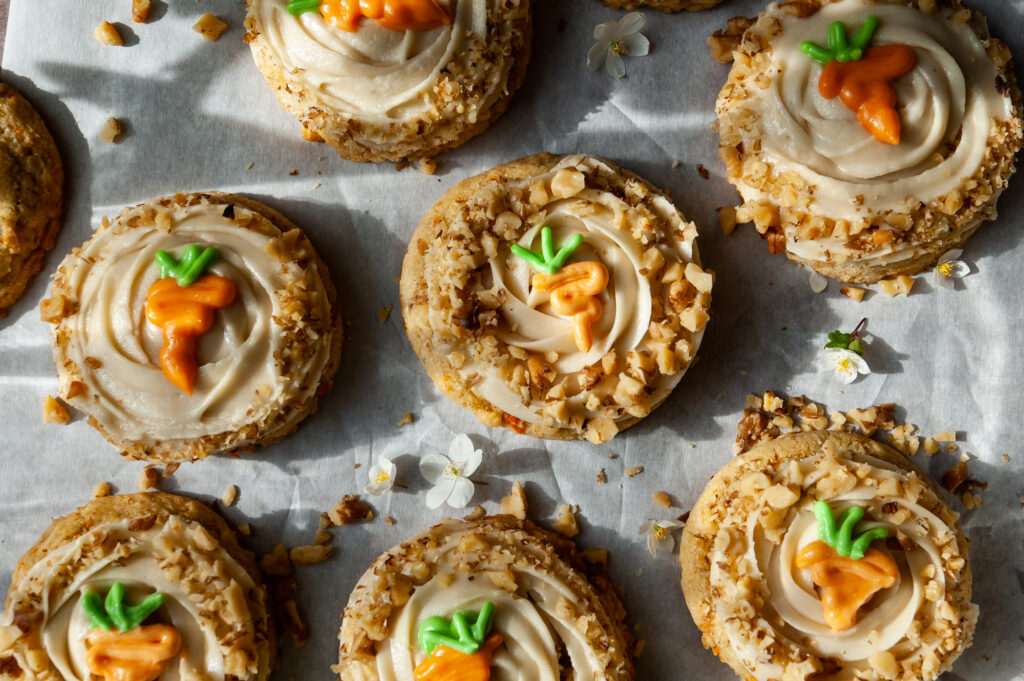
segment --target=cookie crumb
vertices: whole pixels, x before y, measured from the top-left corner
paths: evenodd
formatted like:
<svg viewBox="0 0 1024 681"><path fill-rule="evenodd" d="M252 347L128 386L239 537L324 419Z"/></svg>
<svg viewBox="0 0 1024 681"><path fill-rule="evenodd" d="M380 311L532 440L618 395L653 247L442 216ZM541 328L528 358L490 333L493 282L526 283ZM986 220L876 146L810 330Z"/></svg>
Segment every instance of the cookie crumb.
<svg viewBox="0 0 1024 681"><path fill-rule="evenodd" d="M158 468L154 466L146 466L140 474L138 482L138 491L143 492L156 486L160 478L160 472Z"/></svg>
<svg viewBox="0 0 1024 681"><path fill-rule="evenodd" d="M600 484L607 484L607 477L605 469L601 468L598 472L596 478L596 482Z"/></svg>
<svg viewBox="0 0 1024 681"><path fill-rule="evenodd" d="M254 167L254 162L250 161L246 166L246 170L251 169Z"/></svg>
<svg viewBox="0 0 1024 681"><path fill-rule="evenodd" d="M111 492L111 485L107 482L99 482L95 487L92 495L94 499L110 496Z"/></svg>
<svg viewBox="0 0 1024 681"><path fill-rule="evenodd" d="M912 277L905 275L901 275L890 279L883 279L878 282L879 289L886 295L890 297L894 297L900 295L909 295L915 281Z"/></svg>
<svg viewBox="0 0 1024 681"><path fill-rule="evenodd" d="M437 165L435 160L427 158L419 159L419 168L421 173L425 175L433 175L436 171Z"/></svg>
<svg viewBox="0 0 1024 681"><path fill-rule="evenodd" d="M384 521L386 525L393 526L395 523L394 519L390 517L386 517Z"/></svg>
<svg viewBox="0 0 1024 681"><path fill-rule="evenodd" d="M112 144L116 143L123 131L123 125L118 119L111 117L105 122L100 134L100 139L107 143Z"/></svg>
<svg viewBox="0 0 1024 681"><path fill-rule="evenodd" d="M108 21L102 21L94 30L94 37L102 44L110 46L123 46L124 41L116 27Z"/></svg>
<svg viewBox="0 0 1024 681"><path fill-rule="evenodd" d="M317 182L312 186L312 190L315 190L321 187L321 183Z"/></svg>
<svg viewBox="0 0 1024 681"><path fill-rule="evenodd" d="M951 443L956 442L956 431L944 431L937 434L932 437L933 440L938 443Z"/></svg>
<svg viewBox="0 0 1024 681"><path fill-rule="evenodd" d="M652 499L653 502L665 508L671 508L672 504L670 496L666 492L662 491L658 491L653 494Z"/></svg>
<svg viewBox="0 0 1024 681"><path fill-rule="evenodd" d="M151 0L132 0L131 18L134 23L144 23L148 20L151 7Z"/></svg>
<svg viewBox="0 0 1024 681"><path fill-rule="evenodd" d="M631 467L625 470L624 473L628 478L633 478L644 472L644 466L634 466L636 467Z"/></svg>
<svg viewBox="0 0 1024 681"><path fill-rule="evenodd" d="M696 167L699 175L702 179L707 180L710 178L710 172L705 168L703 164L698 163Z"/></svg>
<svg viewBox="0 0 1024 681"><path fill-rule="evenodd" d="M839 289L841 294L856 302L861 302L864 298L866 293L866 289L849 286L844 286Z"/></svg>
<svg viewBox="0 0 1024 681"><path fill-rule="evenodd" d="M503 498L500 503L500 513L511 515L521 520L526 519L527 503L524 490L520 482L515 481L509 494Z"/></svg>
<svg viewBox="0 0 1024 681"><path fill-rule="evenodd" d="M1001 459L1005 462L1010 462L1011 458L1008 454L1004 453L1002 454L1001 455Z"/></svg>
<svg viewBox="0 0 1024 681"><path fill-rule="evenodd" d="M387 305L380 307L377 312L378 318L381 324L383 324L387 322L393 309L393 304L387 304Z"/></svg>
<svg viewBox="0 0 1024 681"><path fill-rule="evenodd" d="M725 235L731 234L735 229L738 223L737 216L736 207L730 206L718 208L719 223L721 230Z"/></svg>
<svg viewBox="0 0 1024 681"><path fill-rule="evenodd" d="M328 544L332 541L332 535L324 529L318 529L315 534L313 544L317 545L321 545Z"/></svg>
<svg viewBox="0 0 1024 681"><path fill-rule="evenodd" d="M324 545L315 545L310 545L295 547L289 553L289 557L293 565L306 565L319 563L324 561L332 555L333 551L333 547Z"/></svg>
<svg viewBox="0 0 1024 681"><path fill-rule="evenodd" d="M289 175L292 176L296 176L298 175L298 171L297 169L293 169L289 171Z"/></svg>
<svg viewBox="0 0 1024 681"><path fill-rule="evenodd" d="M239 525L237 529L239 533L245 536L249 536L251 533L251 527L249 523L244 523Z"/></svg>
<svg viewBox="0 0 1024 681"><path fill-rule="evenodd" d="M640 657L642 654L646 645L646 639L638 639L634 647L634 657Z"/></svg>
<svg viewBox="0 0 1024 681"><path fill-rule="evenodd" d="M45 423L50 423L67 424L70 420L70 415L67 409L56 398L51 395L47 395L43 400L42 411L42 418Z"/></svg>
<svg viewBox="0 0 1024 681"><path fill-rule="evenodd" d="M224 491L221 500L224 506L232 506L236 500L238 495L238 486L231 484Z"/></svg>
<svg viewBox="0 0 1024 681"><path fill-rule="evenodd" d="M463 517L463 520L470 522L478 520L486 515L485 509L481 505L476 505L471 511L470 513Z"/></svg>
<svg viewBox="0 0 1024 681"><path fill-rule="evenodd" d="M363 519L372 520L373 516L372 509L364 502L360 501L359 495L345 495L337 505L328 512L328 516L331 522L335 526L343 526Z"/></svg>
<svg viewBox="0 0 1024 681"><path fill-rule="evenodd" d="M216 16L210 13L204 13L193 27L193 30L199 33L208 41L217 41L228 27L228 24L223 21Z"/></svg>
<svg viewBox="0 0 1024 681"><path fill-rule="evenodd" d="M939 449L938 445L933 437L926 437L923 444L926 453L931 456L937 453Z"/></svg>
<svg viewBox="0 0 1024 681"><path fill-rule="evenodd" d="M589 564L597 566L605 566L608 561L608 552L606 549L598 548L591 548L582 551L582 558Z"/></svg>
<svg viewBox="0 0 1024 681"><path fill-rule="evenodd" d="M281 544L277 544L271 552L260 559L259 566L262 572L268 575L279 576L286 576L291 574L291 564L287 549Z"/></svg>
<svg viewBox="0 0 1024 681"><path fill-rule="evenodd" d="M395 424L399 427L413 423L414 418L413 414L410 412L408 412Z"/></svg>
<svg viewBox="0 0 1024 681"><path fill-rule="evenodd" d="M177 471L180 468L181 464L180 462L175 462L167 465L163 471L162 470L161 477L167 479L171 478Z"/></svg>
<svg viewBox="0 0 1024 681"><path fill-rule="evenodd" d="M566 504L563 504L558 507L557 516L552 526L555 531L568 538L574 538L579 532L579 526L572 507Z"/></svg>
<svg viewBox="0 0 1024 681"><path fill-rule="evenodd" d="M678 169L681 165L681 161L677 159L676 159L672 161L671 166L674 169Z"/></svg>
<svg viewBox="0 0 1024 681"><path fill-rule="evenodd" d="M292 636L294 646L298 648L306 644L312 635L308 626L302 619L298 612L298 608L294 599L290 599L279 606L278 613L281 620L283 628Z"/></svg>

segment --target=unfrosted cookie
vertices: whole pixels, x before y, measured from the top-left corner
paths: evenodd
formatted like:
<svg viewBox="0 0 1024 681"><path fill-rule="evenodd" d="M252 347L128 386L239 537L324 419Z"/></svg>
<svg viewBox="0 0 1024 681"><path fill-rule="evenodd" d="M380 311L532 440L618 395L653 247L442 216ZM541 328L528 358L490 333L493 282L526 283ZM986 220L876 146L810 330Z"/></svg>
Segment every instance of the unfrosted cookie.
<svg viewBox="0 0 1024 681"><path fill-rule="evenodd" d="M167 462L197 460L217 451L246 450L282 439L316 408L319 395L327 390L338 365L342 334L335 290L326 267L302 231L277 212L242 196L215 194L178 194L124 210L112 223L106 219L90 240L67 256L54 277L52 294L41 306L43 320L53 323L53 351L63 399L90 417L89 421L130 458Z"/></svg>
<svg viewBox="0 0 1024 681"><path fill-rule="evenodd" d="M586 566L572 541L506 514L473 521L448 520L411 538L379 557L356 584L344 613L340 635L340 662L336 669L342 681L415 681L419 679L488 679L507 679L625 681L633 680L632 639L621 603L606 575ZM472 628L472 636L457 637L452 629L458 616ZM449 674L427 675L428 669L447 665Z"/></svg>
<svg viewBox="0 0 1024 681"><path fill-rule="evenodd" d="M691 615L703 634L703 642L745 680L863 679L869 681L909 678L935 681L972 641L978 610L970 601L972 584L967 545L954 513L931 481L897 451L865 437L843 432L809 432L782 436L735 458L712 479L689 515L681 542L682 586Z"/></svg>
<svg viewBox="0 0 1024 681"><path fill-rule="evenodd" d="M604 442L645 416L664 401L694 359L708 318L713 275L701 269L695 242L697 230L658 189L612 163L590 156L540 154L509 163L464 181L448 191L416 228L404 262L400 288L403 318L411 344L436 385L459 405L469 409L487 426L502 426L537 437Z"/></svg>
<svg viewBox="0 0 1024 681"><path fill-rule="evenodd" d="M394 161L426 158L458 146L486 129L504 110L523 79L529 59L532 29L531 0L383 0L373 3L350 0L248 0L247 39L258 67L286 109L300 120L305 139L330 143L342 157L355 161Z"/></svg>
<svg viewBox="0 0 1024 681"><path fill-rule="evenodd" d="M7 597L0 632L0 677L22 681L52 679L87 681L94 679L193 679L263 681L269 677L277 653L268 595L253 555L239 545L234 531L208 505L168 493L153 492L100 498L55 521L17 565Z"/></svg>
<svg viewBox="0 0 1024 681"><path fill-rule="evenodd" d="M614 9L631 10L646 8L660 10L667 13L682 11L699 11L713 8L724 0L602 0L605 5Z"/></svg>
<svg viewBox="0 0 1024 681"><path fill-rule="evenodd" d="M0 317L5 316L8 308L22 295L30 278L41 269L45 252L51 248L61 225L63 186L62 162L50 133L34 108L11 86L0 82Z"/></svg>
<svg viewBox="0 0 1024 681"><path fill-rule="evenodd" d="M896 273L918 273L949 250L961 246L982 222L996 218L996 203L1014 169L1014 156L1022 144L1021 104L1008 47L988 34L984 18L957 0L896 0L876 3L865 0L806 0L770 5L742 37L729 78L717 101L721 157L744 202L736 214L740 222L753 222L773 253L785 252L790 259L843 282L873 282ZM829 37L834 25L839 27L831 51ZM854 44L863 28L867 40Z"/></svg>

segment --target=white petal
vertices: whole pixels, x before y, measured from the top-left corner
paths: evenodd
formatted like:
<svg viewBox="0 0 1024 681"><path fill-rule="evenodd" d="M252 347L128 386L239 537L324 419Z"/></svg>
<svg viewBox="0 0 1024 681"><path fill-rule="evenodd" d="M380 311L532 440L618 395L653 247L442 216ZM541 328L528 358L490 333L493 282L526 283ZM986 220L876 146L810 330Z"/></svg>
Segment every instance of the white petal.
<svg viewBox="0 0 1024 681"><path fill-rule="evenodd" d="M595 40L607 42L615 38L619 35L619 26L617 21L608 21L596 26L594 30L594 38Z"/></svg>
<svg viewBox="0 0 1024 681"><path fill-rule="evenodd" d="M622 38L635 33L643 28L647 18L641 12L630 12L623 17L618 23L618 37Z"/></svg>
<svg viewBox="0 0 1024 681"><path fill-rule="evenodd" d="M626 72L624 62L620 56L613 53L609 52L606 58L605 66L608 73L616 78L620 78L624 77Z"/></svg>
<svg viewBox="0 0 1024 681"><path fill-rule="evenodd" d="M649 554L653 557L657 558L657 553L656 540L652 533L648 533L647 538L647 547Z"/></svg>
<svg viewBox="0 0 1024 681"><path fill-rule="evenodd" d="M373 483L370 483L364 487L364 493L375 496L381 496L386 492L388 488L384 488Z"/></svg>
<svg viewBox="0 0 1024 681"><path fill-rule="evenodd" d="M445 468L450 464L449 459L443 455L431 453L423 456L420 461L420 471L422 476L432 485L436 485L443 480Z"/></svg>
<svg viewBox="0 0 1024 681"><path fill-rule="evenodd" d="M593 71L597 71L604 63L605 58L608 56L608 41L594 44L587 53L587 68Z"/></svg>
<svg viewBox="0 0 1024 681"><path fill-rule="evenodd" d="M820 274L812 271L810 275L809 282L811 290L816 294L823 292L828 287L828 279Z"/></svg>
<svg viewBox="0 0 1024 681"><path fill-rule="evenodd" d="M936 268L934 274L935 283L939 286L948 290L955 290L955 283L953 279L944 275Z"/></svg>
<svg viewBox="0 0 1024 681"><path fill-rule="evenodd" d="M946 276L950 278L962 278L970 274L970 267L967 263L957 260L955 261L949 261L951 268L950 273Z"/></svg>
<svg viewBox="0 0 1024 681"><path fill-rule="evenodd" d="M471 439L466 434L459 434L453 439L448 452L448 458L456 464L460 464L466 461L469 455L473 450L473 445Z"/></svg>
<svg viewBox="0 0 1024 681"><path fill-rule="evenodd" d="M666 537L660 539L656 538L651 533L652 540L651 544L653 548L652 555L656 556L658 555L672 552L675 542L674 537L670 534L666 534Z"/></svg>
<svg viewBox="0 0 1024 681"><path fill-rule="evenodd" d="M662 520L655 523L656 526L662 528L672 531L684 527L684 523L674 520Z"/></svg>
<svg viewBox="0 0 1024 681"><path fill-rule="evenodd" d="M850 384L855 381L858 376L857 371L853 369L844 369L837 367L835 373L838 379L844 384Z"/></svg>
<svg viewBox="0 0 1024 681"><path fill-rule="evenodd" d="M941 264L945 262L954 260L960 257L963 253L962 249L951 249L945 253L939 258L938 263Z"/></svg>
<svg viewBox="0 0 1024 681"><path fill-rule="evenodd" d="M638 531L638 534L645 534L649 532L654 525L654 520L648 520L641 525Z"/></svg>
<svg viewBox="0 0 1024 681"><path fill-rule="evenodd" d="M644 56L649 53L650 43L647 37L639 33L635 33L620 39L626 50L626 53L631 56Z"/></svg>
<svg viewBox="0 0 1024 681"><path fill-rule="evenodd" d="M428 508L432 510L440 507L449 498L455 486L455 480L443 480L429 490L426 496L425 502Z"/></svg>
<svg viewBox="0 0 1024 681"><path fill-rule="evenodd" d="M463 508L468 505L475 491L475 486L471 481L465 478L459 478L453 481L453 488L447 498L448 505L454 508Z"/></svg>

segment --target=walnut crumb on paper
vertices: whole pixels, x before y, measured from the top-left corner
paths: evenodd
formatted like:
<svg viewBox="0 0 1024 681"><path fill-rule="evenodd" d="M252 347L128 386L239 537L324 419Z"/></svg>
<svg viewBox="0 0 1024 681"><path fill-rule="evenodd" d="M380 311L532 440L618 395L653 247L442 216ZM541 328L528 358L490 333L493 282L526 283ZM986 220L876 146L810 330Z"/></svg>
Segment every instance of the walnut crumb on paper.
<svg viewBox="0 0 1024 681"><path fill-rule="evenodd" d="M110 46L121 46L125 43L118 30L114 25L107 21L102 21L94 30L94 37L102 44Z"/></svg>
<svg viewBox="0 0 1024 681"><path fill-rule="evenodd" d="M118 119L111 117L105 122L100 134L100 139L109 144L115 144L123 132L123 125Z"/></svg>
<svg viewBox="0 0 1024 681"><path fill-rule="evenodd" d="M138 482L138 490L141 492L154 488L158 484L160 477L160 472L158 468L154 466L146 466L140 474Z"/></svg>
<svg viewBox="0 0 1024 681"><path fill-rule="evenodd" d="M719 225L723 234L728 235L734 231L738 223L736 207L730 206L718 208Z"/></svg>
<svg viewBox="0 0 1024 681"><path fill-rule="evenodd" d="M665 508L670 508L672 504L670 495L663 491L658 491L653 494L652 499L653 502Z"/></svg>
<svg viewBox="0 0 1024 681"><path fill-rule="evenodd" d="M607 484L607 475L605 469L601 468L598 472L596 476L596 482L599 484Z"/></svg>
<svg viewBox="0 0 1024 681"><path fill-rule="evenodd" d="M636 466L625 469L624 474L629 478L633 478L641 474L644 470L644 466Z"/></svg>
<svg viewBox="0 0 1024 681"><path fill-rule="evenodd" d="M387 305L380 307L377 312L378 318L381 324L383 324L387 322L393 309L393 304L387 304Z"/></svg>
<svg viewBox="0 0 1024 681"><path fill-rule="evenodd" d="M905 275L901 275L890 279L883 279L878 282L878 287L884 294L890 297L894 297L900 295L909 295L915 281L912 277Z"/></svg>
<svg viewBox="0 0 1024 681"><path fill-rule="evenodd" d="M132 0L131 18L134 23L144 23L148 20L151 7L151 0Z"/></svg>
<svg viewBox="0 0 1024 681"><path fill-rule="evenodd" d="M237 486L232 484L227 487L223 492L221 500L224 506L232 506L235 502L237 498L239 490Z"/></svg>
<svg viewBox="0 0 1024 681"><path fill-rule="evenodd" d="M568 538L574 538L579 532L579 528L574 509L567 504L563 504L558 507L557 516L552 527L556 532Z"/></svg>
<svg viewBox="0 0 1024 681"><path fill-rule="evenodd" d="M47 395L44 399L42 407L42 418L45 423L50 423L67 424L70 420L70 415L66 408L52 395Z"/></svg>
<svg viewBox="0 0 1024 681"><path fill-rule="evenodd" d="M333 551L333 547L321 544L313 544L293 548L288 554L293 565L307 565L319 563L324 561L332 555Z"/></svg>
<svg viewBox="0 0 1024 681"><path fill-rule="evenodd" d="M422 174L427 175L432 175L436 172L437 164L433 159L424 158L419 160L419 168Z"/></svg>
<svg viewBox="0 0 1024 681"><path fill-rule="evenodd" d="M510 515L525 521L527 509L527 502L524 490L520 482L514 482L510 493L501 500L500 505L500 513Z"/></svg>
<svg viewBox="0 0 1024 681"><path fill-rule="evenodd" d="M408 412L398 421L396 425L400 427L406 425L413 423L414 419L412 412Z"/></svg>
<svg viewBox="0 0 1024 681"><path fill-rule="evenodd" d="M848 298L857 302L861 302L864 298L867 291L863 288L848 286L844 286L840 288L840 293Z"/></svg>
<svg viewBox="0 0 1024 681"><path fill-rule="evenodd" d="M217 41L229 25L216 16L210 13L204 13L193 27L193 30L199 33L208 41Z"/></svg>
<svg viewBox="0 0 1024 681"><path fill-rule="evenodd" d="M95 487L93 493L93 498L96 499L104 497L110 496L112 491L111 486L108 482L99 482Z"/></svg>
<svg viewBox="0 0 1024 681"><path fill-rule="evenodd" d="M369 505L364 502L360 501L359 495L345 495L334 508L327 512L328 517L331 523L335 526L344 526L363 519L372 520L373 516L373 512Z"/></svg>
<svg viewBox="0 0 1024 681"><path fill-rule="evenodd" d="M608 559L608 553L607 549L599 548L591 548L583 550L582 553L583 559L588 563L600 567L607 565Z"/></svg>

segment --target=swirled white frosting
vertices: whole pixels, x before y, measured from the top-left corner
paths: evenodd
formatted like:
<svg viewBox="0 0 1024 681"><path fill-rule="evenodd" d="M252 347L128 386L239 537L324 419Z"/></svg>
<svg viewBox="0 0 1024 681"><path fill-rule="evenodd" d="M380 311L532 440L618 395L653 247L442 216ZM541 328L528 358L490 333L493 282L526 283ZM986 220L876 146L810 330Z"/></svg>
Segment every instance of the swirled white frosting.
<svg viewBox="0 0 1024 681"><path fill-rule="evenodd" d="M181 650L176 657L168 661L158 681L217 681L227 678L226 657L231 645L221 646L217 633L194 600L201 587L183 582L175 565L180 558L180 548L194 542L193 534L206 531L197 524L172 516L163 525L144 532L130 532L128 520L99 526L49 553L29 570L21 583L12 589L11 601L16 603L22 597L41 598L42 619L39 638L48 657L66 681L90 681L92 677L86 664L87 650L86 637L93 627L79 600L86 590L105 592L115 581L125 584L129 602L138 602L155 591L165 595L164 604L152 617L176 628L181 637ZM217 574L230 580L238 594L227 600L245 618L262 618L265 614L260 604L244 597L255 585L248 572L225 551L219 549L214 562L205 566L210 574ZM80 568L76 567L85 545L96 542L97 535L105 535L103 542L115 541L131 549L126 554L115 551ZM13 612L10 608L2 624L11 625Z"/></svg>
<svg viewBox="0 0 1024 681"><path fill-rule="evenodd" d="M888 496L886 480L903 480L906 474L888 463L874 457L850 454L841 455L840 462L871 466L872 485L861 480L848 491L827 500L836 514L855 504L865 508L865 520L858 525L858 531L879 527L889 528L891 537L901 536L902 550L892 551L879 541L872 546L890 554L900 570L896 584L875 594L860 610L852 628L836 632L825 621L821 598L808 570L800 570L793 565L800 550L818 539L818 523L813 511L814 495L807 492L789 512L781 541L771 541L760 522L761 515L772 512L765 494L749 509L737 532L722 531L716 539L711 560L711 585L721 591L716 603L717 616L724 622L731 646L756 679L791 678L738 623L755 618L775 630L775 635L805 648L815 655L839 661L841 669L828 677L837 681L859 678L856 673L870 669L870 656L888 650L901 662L920 659L941 647L943 641L920 636L920 620L934 618L947 586L943 554L954 537L948 525L922 505L923 497L911 500L902 495ZM798 462L805 489L823 475L820 456ZM759 585L758 598L730 572L737 561L743 562L751 580ZM890 520L903 514L905 520L896 524Z"/></svg>
<svg viewBox="0 0 1024 681"><path fill-rule="evenodd" d="M287 0L252 0L252 12L256 30L266 36L271 50L287 72L305 86L316 99L333 110L353 114L364 120L402 120L429 109L423 95L431 93L442 71L474 36L482 40L487 37L487 14L497 2L493 0L440 0L452 13L452 24L425 31L397 31L385 28L373 20L362 18L358 31L350 32L332 28L318 12L308 12L296 17L286 11Z"/></svg>
<svg viewBox="0 0 1024 681"><path fill-rule="evenodd" d="M66 285L78 303L78 311L61 322L68 338L57 364L70 359L81 371L87 391L69 402L95 418L114 441L167 442L235 431L280 408L289 399L305 400L315 390L330 353L329 343L324 342L301 364L295 364L285 377L278 357L284 341L281 326L274 320L285 315L281 299L290 284L305 279L304 271L295 262L280 262L264 249L282 234L267 223L266 231L246 229L222 215L224 205L198 205L177 212L170 232L154 226L128 228L119 223L101 230L78 251ZM160 275L153 256L162 249L178 257L187 245L216 246L221 256L207 272L231 279L238 292L232 305L216 311L214 326L198 340L199 370L191 397L173 385L162 373L159 356L164 332L145 317L146 293ZM320 278L310 277L309 285L322 306L328 303ZM234 207L239 216L246 209Z"/></svg>
<svg viewBox="0 0 1024 681"><path fill-rule="evenodd" d="M997 69L971 24L950 22L952 10L941 9L929 15L901 4L872 3L865 0L844 0L828 4L809 18L797 18L772 6L768 9L782 22L783 30L771 41L772 81L752 106L759 121L758 143L763 147L765 160L773 164L780 175L791 172L800 176L814 193L809 208L814 215L857 222L888 211L906 211L919 202L927 203L951 192L980 168L994 122L1012 119L1012 100L997 91ZM878 16L880 23L871 45L904 44L913 48L918 66L893 82L903 132L899 145L879 143L859 123L855 114L837 98L827 100L819 94L818 83L822 67L800 52L801 41L824 42L831 22L842 21L852 32L870 15ZM800 258L816 261L840 254L863 257L845 246L845 236L800 240L794 228L787 231L787 249ZM904 245L886 244L871 252L871 259L896 260L913 257L915 253ZM765 199L758 189L741 184L739 189L745 200Z"/></svg>

